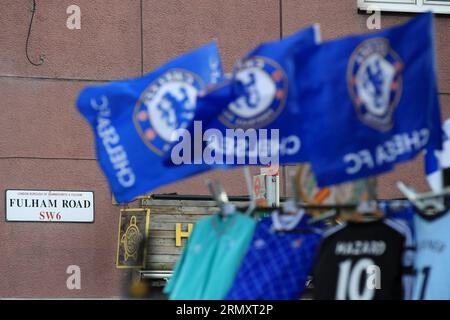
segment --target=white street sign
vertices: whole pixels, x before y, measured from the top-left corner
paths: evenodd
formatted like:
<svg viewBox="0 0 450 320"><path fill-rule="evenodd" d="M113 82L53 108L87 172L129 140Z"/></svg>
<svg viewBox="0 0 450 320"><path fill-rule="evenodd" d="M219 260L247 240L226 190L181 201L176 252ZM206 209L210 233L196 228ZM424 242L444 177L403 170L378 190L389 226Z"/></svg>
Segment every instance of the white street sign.
<svg viewBox="0 0 450 320"><path fill-rule="evenodd" d="M6 221L52 222L94 222L94 197L93 192L77 191L58 191L36 190L6 190L5 207L6 205Z"/></svg>

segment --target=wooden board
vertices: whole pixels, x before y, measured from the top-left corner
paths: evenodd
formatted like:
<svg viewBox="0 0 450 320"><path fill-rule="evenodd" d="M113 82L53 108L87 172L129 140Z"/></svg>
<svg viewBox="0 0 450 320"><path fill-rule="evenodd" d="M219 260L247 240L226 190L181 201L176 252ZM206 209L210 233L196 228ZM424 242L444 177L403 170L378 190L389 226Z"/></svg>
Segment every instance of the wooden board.
<svg viewBox="0 0 450 320"><path fill-rule="evenodd" d="M182 247L176 247L176 224L180 222L182 231L187 231L187 224L195 224L198 220L216 213L219 209L214 201L196 200L163 200L145 199L142 202L144 208L150 209L149 241L147 245L146 270L172 270L185 245L187 238L182 238ZM241 207L247 205L247 202L237 202L236 205Z"/></svg>

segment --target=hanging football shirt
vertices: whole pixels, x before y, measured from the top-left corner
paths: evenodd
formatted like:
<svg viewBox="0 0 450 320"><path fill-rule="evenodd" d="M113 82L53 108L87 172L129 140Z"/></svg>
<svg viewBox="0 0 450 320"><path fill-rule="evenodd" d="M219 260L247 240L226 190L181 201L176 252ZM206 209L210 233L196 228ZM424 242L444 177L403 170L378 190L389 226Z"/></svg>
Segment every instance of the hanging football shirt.
<svg viewBox="0 0 450 320"><path fill-rule="evenodd" d="M415 231L414 218L416 210L413 204L409 203L405 200L397 201L399 200L383 200L378 202L378 205L384 214L384 216L397 222L402 223L407 225L411 231L413 238L413 248L415 251Z"/></svg>
<svg viewBox="0 0 450 320"><path fill-rule="evenodd" d="M425 216L419 213L415 215L414 219L416 231L417 251L414 265L416 273L416 279L413 294L413 299L418 300L446 300L450 299L450 225L450 214L448 212L432 217Z"/></svg>
<svg viewBox="0 0 450 320"><path fill-rule="evenodd" d="M203 219L197 222L182 254L176 265L174 273L164 291L172 300L219 300L224 298L231 285L249 245L253 235L256 223L252 218L239 213L234 214L223 218L218 215L214 215Z"/></svg>
<svg viewBox="0 0 450 320"><path fill-rule="evenodd" d="M314 294L315 299L334 300L390 300L409 299L411 290L410 279L409 275L413 261L412 253L407 248L412 247L412 239L410 230L404 225L389 219L385 219L372 222L360 223L349 222L330 229L324 236L313 272Z"/></svg>
<svg viewBox="0 0 450 320"><path fill-rule="evenodd" d="M300 298L305 288L307 278L310 273L321 238L320 232L313 232L307 222L310 218L306 215L302 216L300 221L296 221L294 230L285 232L277 232L274 227L286 224L275 212L271 217L266 217L258 223L252 242L232 286L225 299L236 300L277 300L296 299ZM299 233L294 231L298 228L304 228L310 230ZM287 225L296 220L292 219Z"/></svg>

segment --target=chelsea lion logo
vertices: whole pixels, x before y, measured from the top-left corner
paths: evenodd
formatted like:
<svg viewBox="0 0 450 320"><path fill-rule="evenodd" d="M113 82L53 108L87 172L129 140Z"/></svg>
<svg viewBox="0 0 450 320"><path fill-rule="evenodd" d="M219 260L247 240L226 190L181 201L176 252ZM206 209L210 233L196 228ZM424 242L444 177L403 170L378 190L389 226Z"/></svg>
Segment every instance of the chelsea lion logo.
<svg viewBox="0 0 450 320"><path fill-rule="evenodd" d="M355 49L348 64L347 77L349 91L359 119L368 126L381 131L386 131L391 129L393 125L393 114L395 109L399 102L402 91L402 76L403 64L399 56L391 47L389 43L386 39L377 38L365 41Z"/></svg>
<svg viewBox="0 0 450 320"><path fill-rule="evenodd" d="M242 83L245 94L232 102L220 116L219 119L223 124L231 128L260 128L272 122L280 113L284 106L288 88L287 79L283 70L276 62L264 57L251 57L240 62L236 67L234 77Z"/></svg>
<svg viewBox="0 0 450 320"><path fill-rule="evenodd" d="M172 69L153 81L142 94L134 109L133 119L136 128L140 136L146 145L153 151L159 155L163 155L169 149L173 139L172 135L175 130L182 128L186 128L192 120L195 112L197 95L203 86L203 83L199 77L190 71L179 69Z"/></svg>

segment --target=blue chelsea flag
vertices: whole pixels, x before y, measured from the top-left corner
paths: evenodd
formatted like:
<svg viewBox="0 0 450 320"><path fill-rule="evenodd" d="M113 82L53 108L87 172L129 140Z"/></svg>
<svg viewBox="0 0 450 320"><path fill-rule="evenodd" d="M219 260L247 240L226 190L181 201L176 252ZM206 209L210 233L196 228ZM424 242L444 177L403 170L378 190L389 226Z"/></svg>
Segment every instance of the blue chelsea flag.
<svg viewBox="0 0 450 320"><path fill-rule="evenodd" d="M209 165L213 167L232 167L238 165L259 165L305 162L308 158L308 153L303 144L305 122L301 120L303 111L299 102L294 81L296 68L294 58L295 48L315 46L320 36L316 26L311 26L284 39L265 43L252 50L235 65L232 75L225 81L198 99L197 112L187 134L180 133L178 138L184 137L179 143L174 145L169 162L177 165L193 163L197 165ZM194 141L194 145L190 145L190 141Z"/></svg>
<svg viewBox="0 0 450 320"><path fill-rule="evenodd" d="M196 101L198 92L205 89L208 85L221 81L223 71L217 44L213 42L179 57L156 70L140 78L112 82L104 85L87 87L80 94L76 106L94 130L98 160L108 180L117 201L121 203L131 200L162 185L188 177L206 170L204 166L186 166L175 168L166 168L163 163L164 155L169 149L173 138L172 134L176 129L188 127L196 111Z"/></svg>
<svg viewBox="0 0 450 320"><path fill-rule="evenodd" d="M440 112L437 91L433 26L433 17L431 12L417 16L405 24L374 33L352 36L324 43L320 46L297 50L297 61L304 61L297 64L297 79L296 83L299 87L299 99L309 111L303 120L309 123L307 141L312 166L319 185L325 186L379 174L392 170L396 164L412 159L426 148L441 149Z"/></svg>

